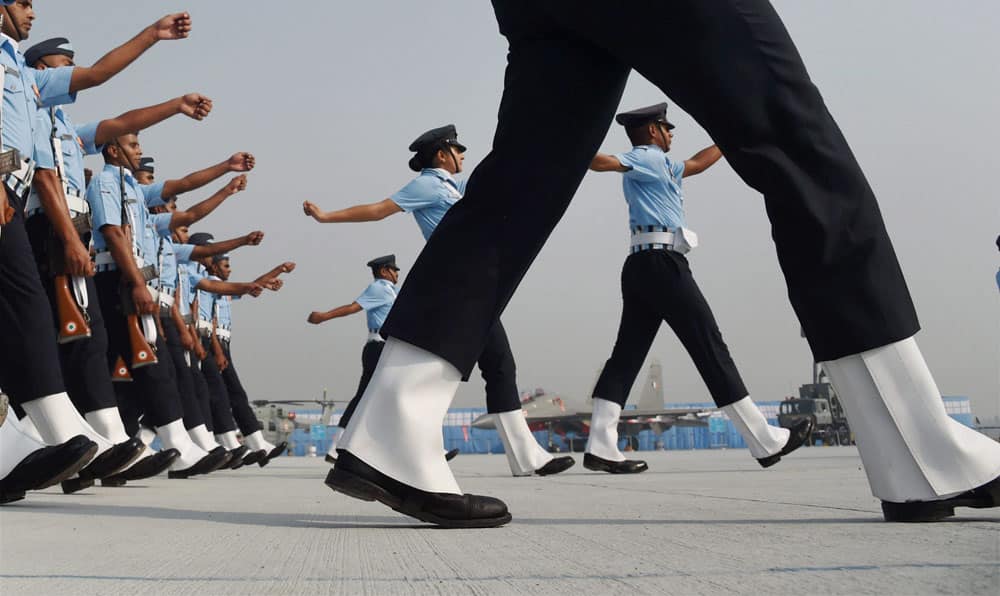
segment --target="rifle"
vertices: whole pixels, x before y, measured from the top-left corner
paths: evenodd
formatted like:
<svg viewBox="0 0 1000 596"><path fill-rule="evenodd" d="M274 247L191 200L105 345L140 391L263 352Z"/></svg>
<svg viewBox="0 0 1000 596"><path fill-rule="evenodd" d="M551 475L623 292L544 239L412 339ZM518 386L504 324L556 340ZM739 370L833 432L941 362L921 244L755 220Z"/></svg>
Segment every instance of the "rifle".
<svg viewBox="0 0 1000 596"><path fill-rule="evenodd" d="M73 296L69 286L69 276L65 274L56 274L53 279L59 324L58 343L62 344L91 337L91 330L89 324L89 316L86 311ZM74 276L72 281L76 284L80 278Z"/></svg>
<svg viewBox="0 0 1000 596"><path fill-rule="evenodd" d="M188 327L195 338L195 347L194 354L199 361L203 361L207 357L207 353L201 342L201 336L197 327L197 323L199 316L199 305L196 288L191 289L194 298L191 304L191 314L192 320Z"/></svg>
<svg viewBox="0 0 1000 596"><path fill-rule="evenodd" d="M121 304L126 318L126 322L132 355L131 361L133 369L158 363L154 348L147 340L147 336L144 330L155 339L156 327L147 314L142 315L142 327L128 285L124 280L121 286ZM124 177L124 168L119 165L122 218L123 228L127 228L126 236L133 247L133 253L137 260L142 259L135 238L135 231L131 221L131 213L127 207ZM149 281L155 272L152 267L139 267L145 281Z"/></svg>
<svg viewBox="0 0 1000 596"><path fill-rule="evenodd" d="M228 362L221 345L221 342L215 332L217 324L217 319L213 319L213 329L210 341L213 349L213 356L221 373L228 366Z"/></svg>
<svg viewBox="0 0 1000 596"><path fill-rule="evenodd" d="M70 289L70 277L65 273L64 246L50 230L48 252L59 321L58 342L62 344L91 337L91 330L89 326L89 316L87 312L88 298L85 279L78 276L72 276L72 293ZM62 141L58 134L56 110L52 106L49 110L51 124L50 143L55 162L57 175L63 193L67 187L62 150ZM92 230L89 214L80 214L71 220L81 240Z"/></svg>
<svg viewBox="0 0 1000 596"><path fill-rule="evenodd" d="M112 382L130 382L133 380L124 360L121 356L118 356L112 374Z"/></svg>

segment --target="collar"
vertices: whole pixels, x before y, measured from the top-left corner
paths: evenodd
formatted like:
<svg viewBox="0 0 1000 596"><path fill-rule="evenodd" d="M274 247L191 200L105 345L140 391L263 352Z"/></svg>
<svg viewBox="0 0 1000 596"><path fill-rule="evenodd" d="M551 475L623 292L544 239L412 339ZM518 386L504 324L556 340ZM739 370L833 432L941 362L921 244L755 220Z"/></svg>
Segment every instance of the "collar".
<svg viewBox="0 0 1000 596"><path fill-rule="evenodd" d="M101 173L112 173L116 176L118 175L118 171L120 166L115 165L106 163ZM130 169L124 167L124 171L126 180L130 180L135 181L134 177Z"/></svg>
<svg viewBox="0 0 1000 596"><path fill-rule="evenodd" d="M11 37L4 33L0 33L0 46L1 46L9 42L15 50L19 52L19 43Z"/></svg>
<svg viewBox="0 0 1000 596"><path fill-rule="evenodd" d="M426 168L421 171L421 175L431 175L436 177L442 180L442 181L449 182L455 185L456 183L454 179L450 173L446 170L442 168Z"/></svg>
<svg viewBox="0 0 1000 596"><path fill-rule="evenodd" d="M636 149L653 150L658 151L665 154L666 153L662 148L657 145L653 144L649 144L647 145L639 145L632 148Z"/></svg>

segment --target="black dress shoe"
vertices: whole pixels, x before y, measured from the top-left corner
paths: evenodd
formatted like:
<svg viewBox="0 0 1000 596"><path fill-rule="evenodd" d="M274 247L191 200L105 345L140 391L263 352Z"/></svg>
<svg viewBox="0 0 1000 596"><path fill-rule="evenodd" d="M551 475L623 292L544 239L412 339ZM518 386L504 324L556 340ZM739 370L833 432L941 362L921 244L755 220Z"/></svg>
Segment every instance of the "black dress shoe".
<svg viewBox="0 0 1000 596"><path fill-rule="evenodd" d="M255 463L259 463L262 458L266 458L267 452L263 450L258 450L256 451L252 451L246 455L243 459L243 463L246 467Z"/></svg>
<svg viewBox="0 0 1000 596"><path fill-rule="evenodd" d="M72 494L91 487L94 486L94 479L84 479L78 476L78 477L68 479L61 482L61 487L64 494Z"/></svg>
<svg viewBox="0 0 1000 596"><path fill-rule="evenodd" d="M584 467L590 470L606 472L614 474L632 474L644 472L648 469L647 463L642 460L634 460L614 461L601 458L589 453L585 453L583 463Z"/></svg>
<svg viewBox="0 0 1000 596"><path fill-rule="evenodd" d="M326 454L324 460L328 463L334 464L337 462L337 458L330 455L331 454Z"/></svg>
<svg viewBox="0 0 1000 596"><path fill-rule="evenodd" d="M988 508L1000 506L1000 476L992 481L982 486L951 498L933 501L916 501L901 503L882 501L882 508L885 521L892 522L926 522L940 520L954 515L955 507Z"/></svg>
<svg viewBox="0 0 1000 596"><path fill-rule="evenodd" d="M139 460L134 464L120 473L102 479L101 486L123 486L127 481L138 480L154 477L168 470L170 466L180 455L179 450L171 448L162 450Z"/></svg>
<svg viewBox="0 0 1000 596"><path fill-rule="evenodd" d="M59 445L43 447L31 453L20 462L7 476L0 480L0 501L6 496L10 498L30 490L40 490L57 484L77 474L96 454L98 445L83 435L78 435Z"/></svg>
<svg viewBox="0 0 1000 596"><path fill-rule="evenodd" d="M86 482L112 475L126 468L141 456L146 447L144 443L138 438L132 438L124 442L115 445L98 456L79 472L80 479Z"/></svg>
<svg viewBox="0 0 1000 596"><path fill-rule="evenodd" d="M347 451L338 450L337 463L328 475L324 483L331 489L361 500L381 502L396 511L428 523L448 528L484 528L501 526L512 520L505 502L491 497L466 494L462 495L426 492L394 480L368 465Z"/></svg>
<svg viewBox="0 0 1000 596"><path fill-rule="evenodd" d="M781 457L790 453L800 447L810 437L813 427L813 421L810 417L802 420L790 429L790 435L785 445L779 453L768 457L757 459L760 465L765 468L772 466L780 461Z"/></svg>
<svg viewBox="0 0 1000 596"><path fill-rule="evenodd" d="M5 504L21 500L25 498L25 492L0 492L0 504Z"/></svg>
<svg viewBox="0 0 1000 596"><path fill-rule="evenodd" d="M258 461L258 465L262 467L266 466L270 461L272 459L281 455L286 451L287 447L287 441L282 441L263 458Z"/></svg>
<svg viewBox="0 0 1000 596"><path fill-rule="evenodd" d="M569 456L562 456L560 457L555 457L542 467L536 470L535 473L540 476L554 475L564 471L575 465L575 460Z"/></svg>
<svg viewBox="0 0 1000 596"><path fill-rule="evenodd" d="M193 465L188 468L180 470L170 470L168 473L168 479L185 479L196 475L209 473L217 469L229 461L230 452L221 446L214 449Z"/></svg>
<svg viewBox="0 0 1000 596"><path fill-rule="evenodd" d="M446 461L450 461L454 459L460 452L459 448L455 448L446 452L445 457Z"/></svg>
<svg viewBox="0 0 1000 596"><path fill-rule="evenodd" d="M240 446L230 451L231 458L227 468L234 470L244 465L244 457L250 449L244 445L240 445Z"/></svg>

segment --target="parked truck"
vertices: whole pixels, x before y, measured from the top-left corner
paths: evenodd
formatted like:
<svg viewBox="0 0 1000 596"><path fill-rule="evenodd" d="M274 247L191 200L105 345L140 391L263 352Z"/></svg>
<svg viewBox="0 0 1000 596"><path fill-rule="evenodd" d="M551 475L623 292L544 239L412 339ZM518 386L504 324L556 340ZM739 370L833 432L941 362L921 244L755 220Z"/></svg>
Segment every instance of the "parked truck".
<svg viewBox="0 0 1000 596"><path fill-rule="evenodd" d="M818 439L825 445L849 445L854 443L843 408L829 380L818 365L814 365L813 383L800 385L798 398L788 398L780 404L778 420L780 426L790 428L804 418L813 418L813 429L811 437L804 443L808 446L813 446Z"/></svg>

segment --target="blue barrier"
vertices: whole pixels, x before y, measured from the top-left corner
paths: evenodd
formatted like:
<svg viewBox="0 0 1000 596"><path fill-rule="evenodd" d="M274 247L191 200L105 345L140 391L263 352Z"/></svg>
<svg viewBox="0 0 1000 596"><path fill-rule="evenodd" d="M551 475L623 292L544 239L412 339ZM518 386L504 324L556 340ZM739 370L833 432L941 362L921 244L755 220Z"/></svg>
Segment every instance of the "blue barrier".
<svg viewBox="0 0 1000 596"><path fill-rule="evenodd" d="M649 429L643 430L631 441L631 447L637 451L706 449L721 448L744 449L746 445L742 437L731 422L718 411L714 411L706 426L692 427L673 427L662 433L658 434ZM445 450L458 448L462 453L499 454L505 452L497 431L472 428L471 422L486 411L481 408L457 408L449 411L442 429ZM340 428L314 424L307 429L296 428L289 438L294 455L304 456L310 446L315 446L317 455L321 457L329 449L332 439ZM958 422L970 427L975 425L968 398L947 395L943 400L949 415ZM532 433L541 446L549 448L549 441L555 450L568 451L571 440L579 438L572 432L566 436L553 434L550 438L547 431L542 430ZM770 424L777 425L776 415L780 402L757 402ZM671 407L687 407L714 410L714 405L710 403L689 403L685 404L670 404ZM625 449L629 441L625 436L619 442L619 449Z"/></svg>

